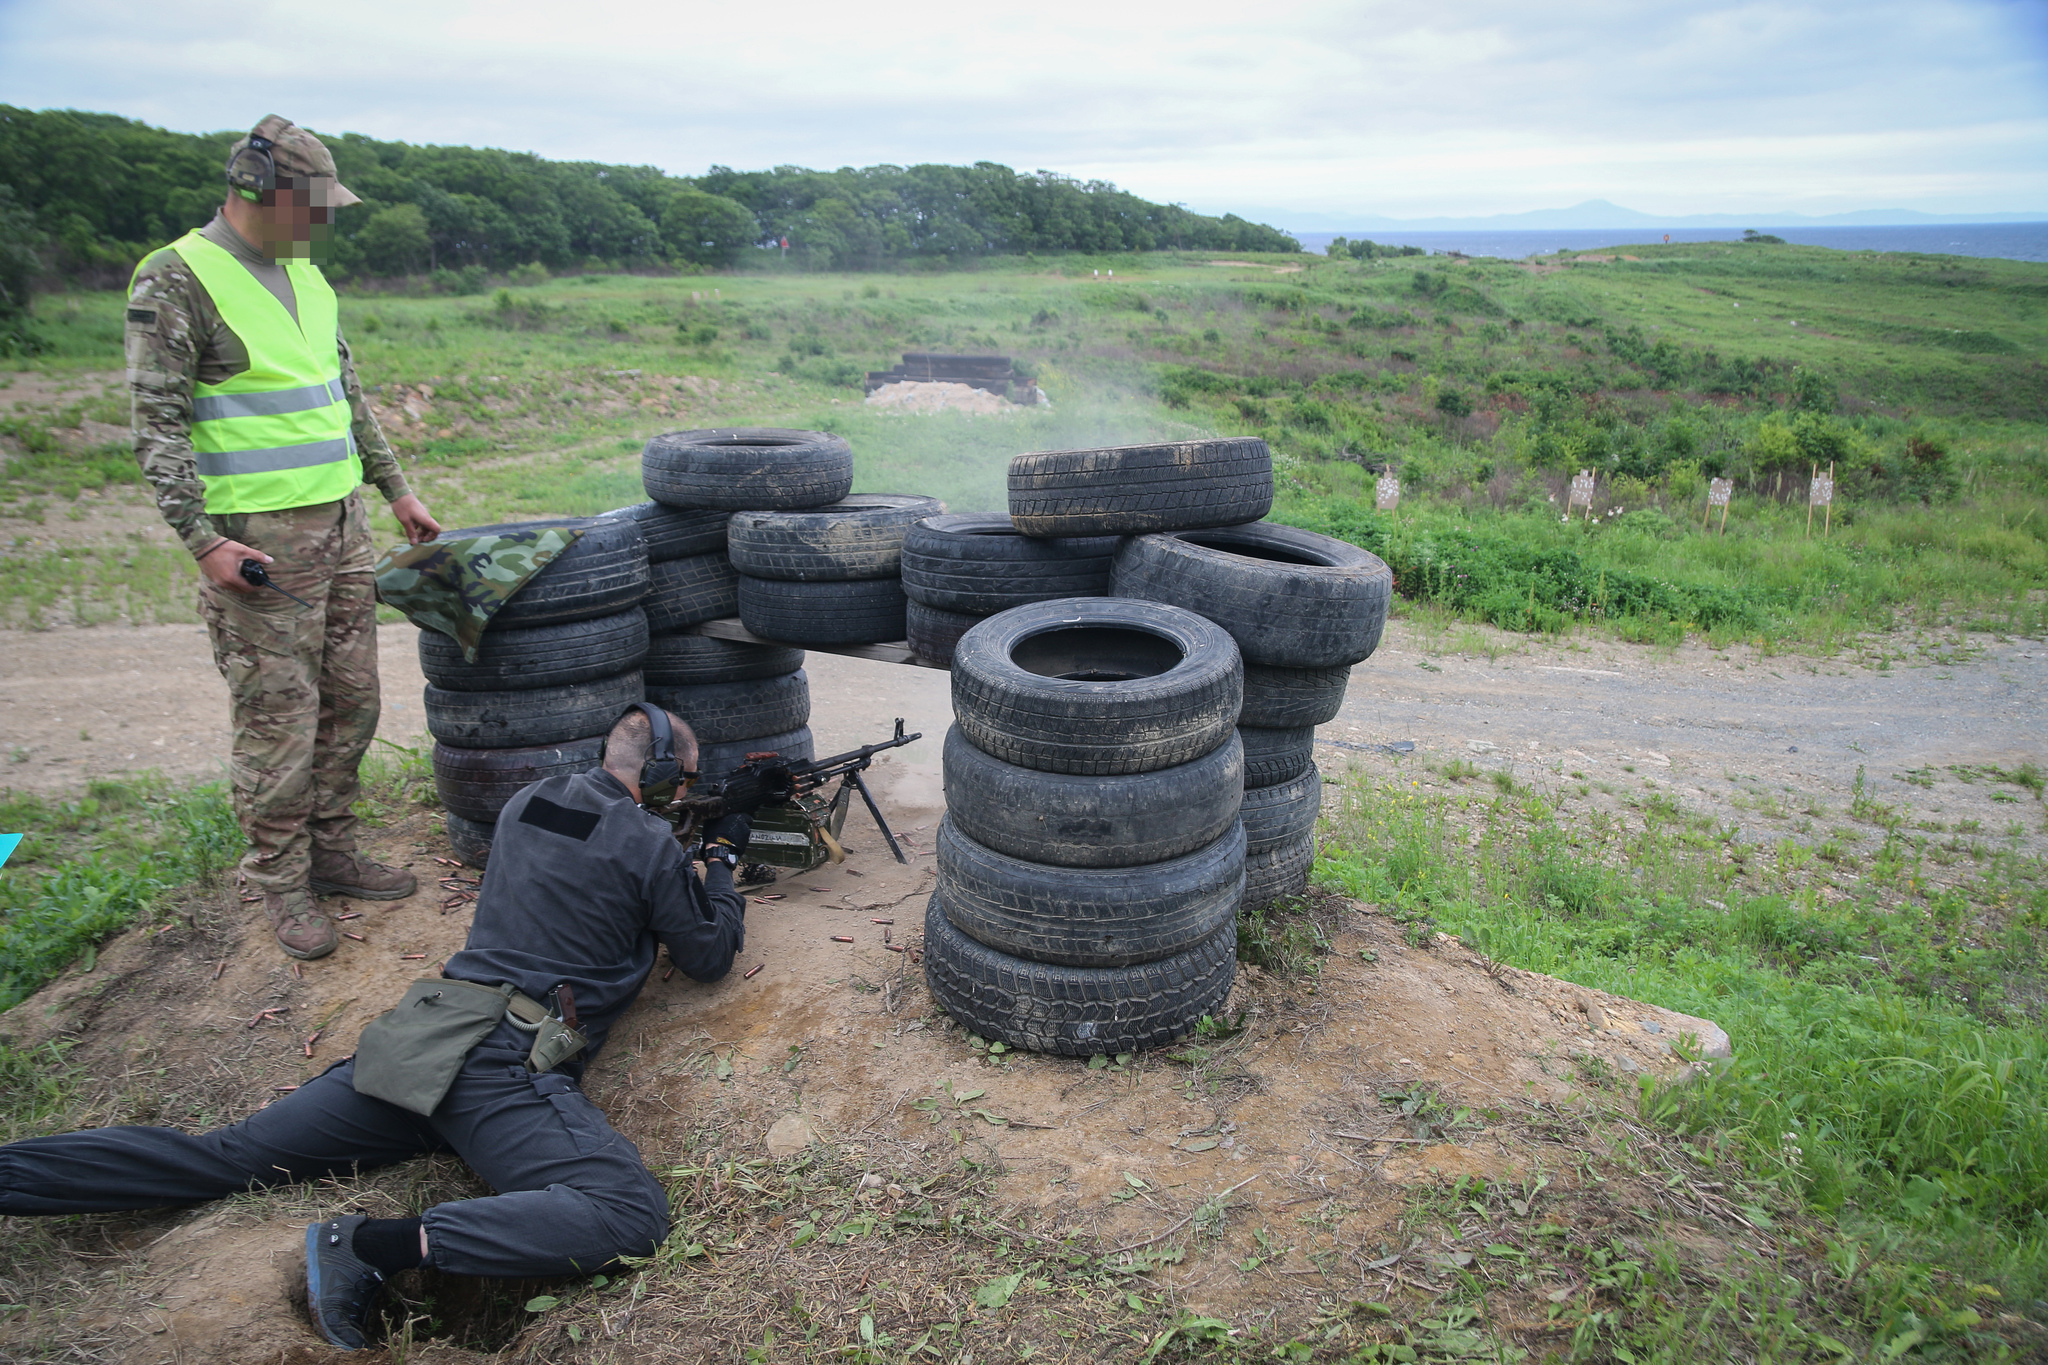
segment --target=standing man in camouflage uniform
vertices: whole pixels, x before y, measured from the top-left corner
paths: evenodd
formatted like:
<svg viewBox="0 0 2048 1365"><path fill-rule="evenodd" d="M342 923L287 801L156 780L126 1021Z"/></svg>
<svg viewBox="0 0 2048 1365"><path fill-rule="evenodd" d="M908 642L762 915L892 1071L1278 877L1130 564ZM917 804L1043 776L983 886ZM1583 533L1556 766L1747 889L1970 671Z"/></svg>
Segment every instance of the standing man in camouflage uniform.
<svg viewBox="0 0 2048 1365"><path fill-rule="evenodd" d="M357 771L380 716L372 548L358 484L375 483L414 544L434 537L440 528L408 485L365 400L339 325L337 299L310 256L329 233L334 210L360 201L339 184L332 155L312 134L273 114L230 150L224 208L210 223L147 257L135 273L126 315L126 351L137 458L165 517L198 562L201 608L230 697L234 736L230 770L238 819L249 843L238 881L260 895L280 946L295 958L318 958L334 950L339 934L314 893L398 900L417 888L412 874L363 858L356 850ZM275 583L312 605L309 610L240 576L248 559L264 565Z"/></svg>

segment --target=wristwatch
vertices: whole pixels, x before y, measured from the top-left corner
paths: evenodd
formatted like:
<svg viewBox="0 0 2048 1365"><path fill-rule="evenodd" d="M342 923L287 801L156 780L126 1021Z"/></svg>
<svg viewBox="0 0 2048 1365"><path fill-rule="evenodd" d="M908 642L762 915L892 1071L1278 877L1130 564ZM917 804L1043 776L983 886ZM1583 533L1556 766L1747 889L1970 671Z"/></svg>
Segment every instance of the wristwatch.
<svg viewBox="0 0 2048 1365"><path fill-rule="evenodd" d="M729 844L708 844L704 846L703 855L706 862L718 861L723 863L730 869L736 868L740 858L739 852Z"/></svg>

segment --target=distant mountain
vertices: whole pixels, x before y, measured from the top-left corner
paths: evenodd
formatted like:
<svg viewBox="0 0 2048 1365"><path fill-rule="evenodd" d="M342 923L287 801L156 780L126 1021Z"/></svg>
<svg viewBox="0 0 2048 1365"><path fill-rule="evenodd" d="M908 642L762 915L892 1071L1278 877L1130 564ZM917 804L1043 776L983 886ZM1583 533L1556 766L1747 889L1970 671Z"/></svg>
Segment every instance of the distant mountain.
<svg viewBox="0 0 2048 1365"><path fill-rule="evenodd" d="M1707 228L1746 228L1844 226L1884 226L2048 222L2048 211L1937 215L1906 209L1874 209L1827 215L1808 215L1773 212L1663 216L1647 214L1597 198L1566 208L1484 216L1411 218L1291 212L1283 209L1246 210L1258 220L1287 224L1289 232L1336 232L1360 235L1405 231L1482 231Z"/></svg>

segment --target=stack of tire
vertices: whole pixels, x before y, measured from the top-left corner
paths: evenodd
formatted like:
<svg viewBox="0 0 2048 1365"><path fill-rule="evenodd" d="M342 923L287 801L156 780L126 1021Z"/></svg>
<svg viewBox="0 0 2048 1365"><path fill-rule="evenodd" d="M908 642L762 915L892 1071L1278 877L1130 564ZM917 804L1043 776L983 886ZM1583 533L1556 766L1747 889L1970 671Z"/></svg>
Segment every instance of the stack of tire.
<svg viewBox="0 0 2048 1365"><path fill-rule="evenodd" d="M583 534L532 578L490 618L474 663L466 662L458 643L438 631L422 629L417 645L427 684L423 697L428 728L434 738L433 767L452 849L463 862L480 867L487 861L498 813L514 793L533 781L596 767L603 738L626 707L643 699L642 662L649 648L648 617L640 605L649 587L649 562L641 522L628 518L576 518L505 524L442 532L441 539L452 540L508 531L575 527Z"/></svg>
<svg viewBox="0 0 2048 1365"><path fill-rule="evenodd" d="M1112 595L1172 604L1200 613L1230 633L1244 658L1244 700L1238 728L1245 752L1243 817L1248 843L1245 905L1249 910L1304 891L1314 855L1314 827L1320 808L1321 776L1313 760L1316 726L1335 718L1342 705L1351 667L1374 652L1383 630L1392 589L1392 574L1380 559L1343 541L1290 527L1254 522L1235 526L1134 536L1119 548L1111 577Z"/></svg>
<svg viewBox="0 0 2048 1365"><path fill-rule="evenodd" d="M735 513L728 536L728 553L738 576L738 615L748 631L762 638L820 647L870 644L905 640L907 602L900 573L905 534L917 521L944 513L944 505L933 498L876 494L847 496L806 510L751 510Z"/></svg>
<svg viewBox="0 0 2048 1365"><path fill-rule="evenodd" d="M1112 1054L1168 1044L1220 1008L1233 984L1246 840L1238 818L1244 761L1235 725L1242 697L1242 666L1229 634L1191 612L1139 600L1069 598L1016 607L978 622L961 637L951 659L955 719L943 753L947 808L936 842L938 884L927 908L924 947L928 986L947 1014L979 1035L1017 1047L1074 1056Z"/></svg>
<svg viewBox="0 0 2048 1365"><path fill-rule="evenodd" d="M952 514L925 517L909 528L902 547L901 576L907 605L905 637L914 653L927 664L947 666L961 636L983 619L1014 607L1070 597L1106 596L1112 557L1120 540L1117 536L1032 538L1019 531L1007 514Z"/></svg>
<svg viewBox="0 0 2048 1365"><path fill-rule="evenodd" d="M733 516L746 509L815 507L843 499L852 481L851 451L844 440L821 432L773 428L726 428L675 431L656 435L642 449L642 484L654 505L718 521L716 539L705 534L684 553L655 567L648 605L653 635L644 669L648 699L685 718L699 739L698 771L709 779L724 775L743 762L748 752L773 751L798 759L814 757L803 650L782 645L729 641L696 634L690 628L703 622L738 615L740 579L728 552Z"/></svg>

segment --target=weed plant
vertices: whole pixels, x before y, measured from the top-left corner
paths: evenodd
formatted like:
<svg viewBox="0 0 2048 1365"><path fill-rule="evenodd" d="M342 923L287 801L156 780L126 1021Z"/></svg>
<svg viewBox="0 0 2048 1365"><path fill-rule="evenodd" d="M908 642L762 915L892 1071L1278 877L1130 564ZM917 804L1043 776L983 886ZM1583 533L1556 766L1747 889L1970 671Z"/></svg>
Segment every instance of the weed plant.
<svg viewBox="0 0 2048 1365"><path fill-rule="evenodd" d="M96 945L151 910L164 892L219 873L238 857L243 843L222 789L215 785L169 790L145 776L127 781L92 781L83 795L66 801L0 792L0 826L26 835L0 876L0 1010L12 1007L74 960L90 966Z"/></svg>
<svg viewBox="0 0 2048 1365"><path fill-rule="evenodd" d="M1835 1220L1846 1255L1881 1258L1899 1296L1934 1272L1985 1282L2022 1304L2042 1296L2048 1276L2048 1051L2027 983L2037 979L2048 913L2048 867L2012 851L1992 853L1952 890L1929 891L1921 875L1923 855L1895 812L1862 798L1861 816L1885 831L1861 878L1840 886L1796 843L1771 851L1739 844L1734 830L1667 800L1642 802L1633 821L1574 804L1570 795L1529 787L1492 797L1359 775L1345 788L1315 870L1318 884L1374 904L1424 937L1443 929L1490 958L1717 1021L1735 1041L1735 1058L1672 1090L1644 1089L1643 1114L1657 1123L1733 1145L1753 1174ZM1872 1285L1866 1328L1914 1307Z"/></svg>
<svg viewBox="0 0 2048 1365"><path fill-rule="evenodd" d="M768 423L838 430L855 446L857 491L928 491L962 511L1001 509L1004 460L1022 450L1218 433L1262 435L1280 458L1278 518L1351 538L1388 558L1404 596L1516 631L1594 629L1665 644L1689 633L1830 652L1874 630L1961 624L2026 635L2048 630L2048 399L2038 362L2048 338L2036 309L2040 265L1750 244L1699 243L1632 247L1523 262L1252 257L1220 270L1202 255L1084 256L892 275L787 273L651 278L614 274L510 281L495 293L346 295L343 316L361 370L420 489L448 525L602 510L639 497L635 456L646 437L671 426ZM0 513L63 534L49 512L101 489L134 500L136 476L117 448L84 449L51 433L126 418L118 387L61 411L8 413ZM861 405L861 376L909 350L1005 352L1044 386L1054 406L990 417L885 413ZM175 619L185 608L159 598L167 567L123 551L57 591L41 569L0 576L0 600L15 619ZM71 338L32 365L52 373L119 366L119 294L73 293L38 300L38 326ZM1807 538L1803 480L1814 465L1837 468L1831 534ZM1727 534L1700 528L1708 477L1737 483ZM1581 467L1599 475L1595 507L1563 520L1564 484ZM1383 468L1403 478L1402 507L1390 516L1372 509L1373 474Z"/></svg>

